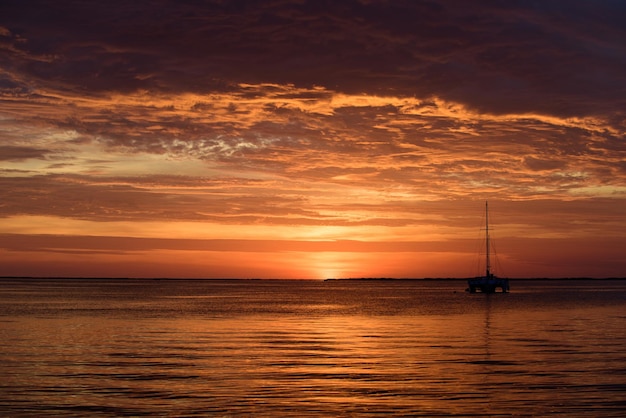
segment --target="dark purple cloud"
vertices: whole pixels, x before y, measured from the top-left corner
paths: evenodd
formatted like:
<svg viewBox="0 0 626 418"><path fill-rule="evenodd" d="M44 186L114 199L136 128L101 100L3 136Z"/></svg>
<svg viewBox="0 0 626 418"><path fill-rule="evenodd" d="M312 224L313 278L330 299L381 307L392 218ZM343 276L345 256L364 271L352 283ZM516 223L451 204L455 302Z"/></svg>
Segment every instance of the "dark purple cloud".
<svg viewBox="0 0 626 418"><path fill-rule="evenodd" d="M6 1L0 7L0 47L3 51L0 64L6 71L3 89L25 91L32 85L96 94L111 91L127 92L142 89L169 92L187 91L205 93L232 89L237 83L293 83L299 86L320 86L346 93L362 92L424 97L435 96L486 112L497 113L538 112L560 116L621 115L626 107L626 7L622 1L574 1L508 2L488 1L477 4L460 1L203 1L199 2L167 1L100 2L96 1Z"/></svg>

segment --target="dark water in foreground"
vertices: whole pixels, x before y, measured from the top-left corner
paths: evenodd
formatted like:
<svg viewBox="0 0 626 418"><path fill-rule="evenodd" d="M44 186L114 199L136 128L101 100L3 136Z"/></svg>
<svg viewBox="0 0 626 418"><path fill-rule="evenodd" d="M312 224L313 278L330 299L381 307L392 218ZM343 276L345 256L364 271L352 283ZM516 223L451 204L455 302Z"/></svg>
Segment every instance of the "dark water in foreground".
<svg viewBox="0 0 626 418"><path fill-rule="evenodd" d="M336 281L332 282L115 280L4 280L0 280L0 416L396 416L503 415L622 416L626 415L626 281L511 281L511 294L466 294L464 281Z"/></svg>

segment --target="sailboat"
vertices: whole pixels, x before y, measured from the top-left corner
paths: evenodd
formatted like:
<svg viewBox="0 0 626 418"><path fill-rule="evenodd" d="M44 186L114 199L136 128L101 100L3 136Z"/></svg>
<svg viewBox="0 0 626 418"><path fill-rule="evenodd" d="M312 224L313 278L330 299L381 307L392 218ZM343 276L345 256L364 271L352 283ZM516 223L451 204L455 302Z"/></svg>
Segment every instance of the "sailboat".
<svg viewBox="0 0 626 418"><path fill-rule="evenodd" d="M475 293L479 291L483 293L495 293L499 287L504 294L509 291L509 280L507 279L496 277L491 271L491 262L490 258L491 250L491 246L489 232L489 220L488 203L486 200L485 205L485 211L486 251L486 269L485 276L468 279L468 287L467 291L471 293Z"/></svg>

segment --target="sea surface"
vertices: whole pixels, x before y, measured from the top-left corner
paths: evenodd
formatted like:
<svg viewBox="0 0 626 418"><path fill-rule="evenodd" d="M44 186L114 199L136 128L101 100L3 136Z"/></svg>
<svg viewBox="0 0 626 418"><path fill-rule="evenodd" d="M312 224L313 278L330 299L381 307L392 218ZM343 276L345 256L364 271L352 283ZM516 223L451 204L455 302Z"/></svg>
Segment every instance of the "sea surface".
<svg viewBox="0 0 626 418"><path fill-rule="evenodd" d="M324 416L554 416L626 417L626 280L529 281L511 279L511 294L466 294L463 280L346 280L324 281L216 280L0 279L0 416L14 417L71 416Z"/></svg>

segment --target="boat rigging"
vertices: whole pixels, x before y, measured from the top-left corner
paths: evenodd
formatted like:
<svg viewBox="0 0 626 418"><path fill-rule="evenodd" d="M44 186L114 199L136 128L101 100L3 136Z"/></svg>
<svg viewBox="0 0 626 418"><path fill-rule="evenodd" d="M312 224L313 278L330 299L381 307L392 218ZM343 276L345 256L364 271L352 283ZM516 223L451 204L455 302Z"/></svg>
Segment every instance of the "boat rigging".
<svg viewBox="0 0 626 418"><path fill-rule="evenodd" d="M509 292L509 280L504 278L497 278L491 271L491 258L490 260L491 247L489 231L489 218L488 203L486 200L485 205L485 229L486 233L485 237L486 241L486 257L485 276L468 279L468 287L467 291L471 293L475 293L479 291L483 293L495 293L499 287L503 293Z"/></svg>

